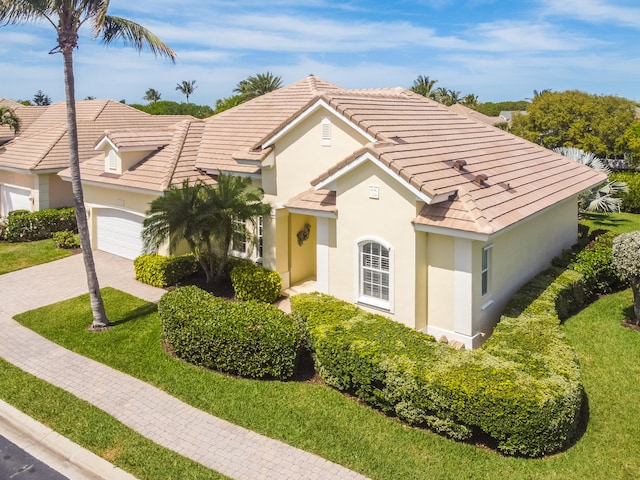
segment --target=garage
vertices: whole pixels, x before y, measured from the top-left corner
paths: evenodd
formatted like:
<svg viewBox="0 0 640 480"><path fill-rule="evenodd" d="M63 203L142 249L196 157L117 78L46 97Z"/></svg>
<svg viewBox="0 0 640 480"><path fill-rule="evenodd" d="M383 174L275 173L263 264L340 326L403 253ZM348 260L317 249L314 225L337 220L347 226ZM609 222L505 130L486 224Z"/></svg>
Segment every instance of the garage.
<svg viewBox="0 0 640 480"><path fill-rule="evenodd" d="M17 210L26 210L31 211L31 190L23 188L0 184L0 217L6 217L10 211Z"/></svg>
<svg viewBox="0 0 640 480"><path fill-rule="evenodd" d="M139 215L121 210L113 209L98 209L96 217L97 249L129 259L134 259L142 253L142 241L141 236L143 217Z"/></svg>

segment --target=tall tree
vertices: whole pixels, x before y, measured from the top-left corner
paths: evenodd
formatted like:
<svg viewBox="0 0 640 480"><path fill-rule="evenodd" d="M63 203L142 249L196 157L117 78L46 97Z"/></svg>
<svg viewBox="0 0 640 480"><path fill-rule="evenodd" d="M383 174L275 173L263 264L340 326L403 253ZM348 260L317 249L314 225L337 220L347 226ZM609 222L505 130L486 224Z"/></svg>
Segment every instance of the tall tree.
<svg viewBox="0 0 640 480"><path fill-rule="evenodd" d="M195 84L196 82L195 80L189 81L184 80L176 86L175 90L183 93L186 97L186 102L189 103L190 94L191 96L197 87Z"/></svg>
<svg viewBox="0 0 640 480"><path fill-rule="evenodd" d="M51 100L49 96L43 93L42 90L38 90L33 99L34 104L38 106L46 106L51 104Z"/></svg>
<svg viewBox="0 0 640 480"><path fill-rule="evenodd" d="M19 132L21 124L19 117L15 114L14 110L9 107L0 106L0 125L6 125L17 134Z"/></svg>
<svg viewBox="0 0 640 480"><path fill-rule="evenodd" d="M149 102L154 103L160 100L161 98L161 93L153 88L149 88L145 93L143 100L145 100Z"/></svg>
<svg viewBox="0 0 640 480"><path fill-rule="evenodd" d="M11 25L44 20L53 26L57 35L56 44L50 53L61 53L63 58L70 157L69 161L76 214L86 272L93 318L92 328L101 328L109 325L101 295L90 242L89 230L84 201L80 174L74 74L73 65L73 53L78 45L80 28L86 24L91 27L94 39L98 38L107 45L119 40L140 50L147 47L155 54L175 61L176 53L151 32L138 24L126 19L108 15L109 0L0 0L0 23Z"/></svg>
<svg viewBox="0 0 640 480"><path fill-rule="evenodd" d="M432 79L428 76L419 75L412 85L411 90L412 91L426 97L434 100L436 99L434 87L438 80Z"/></svg>
<svg viewBox="0 0 640 480"><path fill-rule="evenodd" d="M247 101L278 89L282 86L282 80L280 76L275 76L270 72L266 72L250 76L245 79L240 81L234 91L240 95L243 101Z"/></svg>

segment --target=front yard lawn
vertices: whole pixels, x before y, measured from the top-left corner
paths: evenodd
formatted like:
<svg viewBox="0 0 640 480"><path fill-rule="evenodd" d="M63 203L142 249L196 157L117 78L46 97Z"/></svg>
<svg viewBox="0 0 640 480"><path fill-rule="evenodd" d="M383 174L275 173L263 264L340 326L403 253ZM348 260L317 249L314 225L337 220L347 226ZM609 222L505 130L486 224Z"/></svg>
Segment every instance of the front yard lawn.
<svg viewBox="0 0 640 480"><path fill-rule="evenodd" d="M116 290L105 289L103 293L109 317L118 324L109 331L94 335L85 330L91 319L88 295L18 315L18 321L65 347L130 374L160 388L192 405L229 421L319 455L376 479L447 479L460 478L563 479L640 478L640 425L635 412L640 399L637 386L640 382L640 366L637 361L640 344L640 333L622 328L620 324L632 302L630 290L603 298L566 322L564 328L577 352L582 366L589 407L589 423L583 436L567 451L540 460L506 457L476 446L454 442L427 431L408 427L322 385L306 382L259 381L233 378L189 365L168 355L160 346L161 329L155 306ZM23 374L15 389L23 382L38 382L37 389L19 401L12 389L0 388L1 397L42 421L57 415L46 408L37 408L48 396L48 391L54 388ZM124 446L113 455L117 459L130 454ZM70 396L63 408L73 408L76 401ZM0 379L10 367L0 362ZM139 478L158 478L135 471Z"/></svg>
<svg viewBox="0 0 640 480"><path fill-rule="evenodd" d="M12 243L0 241L0 274L2 274L45 263L69 256L73 253L69 250L60 249L56 248L52 239L39 240L41 241Z"/></svg>
<svg viewBox="0 0 640 480"><path fill-rule="evenodd" d="M622 233L626 233L637 230L640 230L640 214L624 213L614 213L610 214L600 213L592 213L582 212L580 222L590 228L590 231L597 230L610 230L617 234Z"/></svg>

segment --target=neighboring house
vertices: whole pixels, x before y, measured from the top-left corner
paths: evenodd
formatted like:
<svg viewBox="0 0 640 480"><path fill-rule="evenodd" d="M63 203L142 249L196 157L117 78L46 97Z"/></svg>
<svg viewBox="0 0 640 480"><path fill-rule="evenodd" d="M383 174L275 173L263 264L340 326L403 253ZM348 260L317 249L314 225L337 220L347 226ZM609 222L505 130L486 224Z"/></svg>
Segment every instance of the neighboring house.
<svg viewBox="0 0 640 480"><path fill-rule="evenodd" d="M510 125L512 121L514 116L515 115L526 115L529 113L526 111L500 111L499 116L502 120L508 122Z"/></svg>
<svg viewBox="0 0 640 480"><path fill-rule="evenodd" d="M8 141L0 146L0 217L4 217L12 210L23 209L32 211L73 205L73 196L70 184L61 180L57 173L69 165L69 151L67 131L66 102L60 102L47 106L24 106L15 102L0 100L0 105L11 106L21 121L21 129L15 137L8 130L0 132ZM104 133L106 129L133 127L160 128L178 122L187 117L163 116L153 116L118 102L110 100L86 100L77 102L77 118L80 162L95 155L94 144Z"/></svg>
<svg viewBox="0 0 640 480"><path fill-rule="evenodd" d="M111 131L96 144L103 153L81 165L86 203L90 213L94 248L109 249L131 258L140 253L140 239L128 239L133 248L114 247L113 236L123 235L122 230L139 232L148 203L168 187L187 178L212 181L220 171L251 177L273 207L272 214L261 221L259 249L251 251L246 244L238 247L281 275L284 290L304 283L425 332L475 348L490 334L507 300L524 283L548 265L553 257L575 242L577 235L577 195L605 180L605 175L501 130L457 113L435 102L402 88L347 90L312 76L202 121L193 120L162 132Z"/></svg>

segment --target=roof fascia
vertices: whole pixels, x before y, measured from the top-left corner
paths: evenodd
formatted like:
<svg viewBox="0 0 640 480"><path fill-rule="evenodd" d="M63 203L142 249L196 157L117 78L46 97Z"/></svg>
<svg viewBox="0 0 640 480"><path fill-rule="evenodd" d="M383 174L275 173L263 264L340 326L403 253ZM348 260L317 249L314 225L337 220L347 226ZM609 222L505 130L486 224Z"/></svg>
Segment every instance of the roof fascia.
<svg viewBox="0 0 640 480"><path fill-rule="evenodd" d="M323 99L319 99L305 110L292 121L285 126L272 136L266 139L262 144L263 149L267 148L276 142L319 109L324 109L329 113L354 129L365 137L369 142L376 143L376 138L348 120L333 108Z"/></svg>
<svg viewBox="0 0 640 480"><path fill-rule="evenodd" d="M315 190L325 189L336 190L335 181L366 162L370 161L401 184L405 186L411 193L415 195L418 200L427 204L438 203L433 201L443 196L445 201L450 194L431 198L408 183L397 174L384 164L375 156L368 151L335 172L326 179L314 186Z"/></svg>
<svg viewBox="0 0 640 480"><path fill-rule="evenodd" d="M441 227L418 224L414 224L414 229L420 232L431 233L460 238L471 240L483 241L484 242L488 241L492 236L488 234L484 234L476 232L472 232Z"/></svg>
<svg viewBox="0 0 640 480"><path fill-rule="evenodd" d="M310 209L301 208L293 207L288 207L284 206L290 213L302 215L306 215L323 218L337 219L337 213L333 212L329 212Z"/></svg>
<svg viewBox="0 0 640 480"><path fill-rule="evenodd" d="M157 196L162 195L163 191L146 189L135 187L131 187L88 180L83 179L82 184L99 187L100 188L117 190L143 194L148 195L155 195ZM72 177L68 176L59 175L62 180L70 182Z"/></svg>
<svg viewBox="0 0 640 480"><path fill-rule="evenodd" d="M118 151L118 147L109 139L108 135L104 135L98 142L94 148L94 150L98 151L101 150L105 150L104 145L105 147L105 144L112 149L117 152Z"/></svg>
<svg viewBox="0 0 640 480"><path fill-rule="evenodd" d="M234 176L251 178L252 179L261 179L262 177L261 173L256 173L238 172L230 170L212 169L201 169L206 174L215 176L221 173Z"/></svg>

